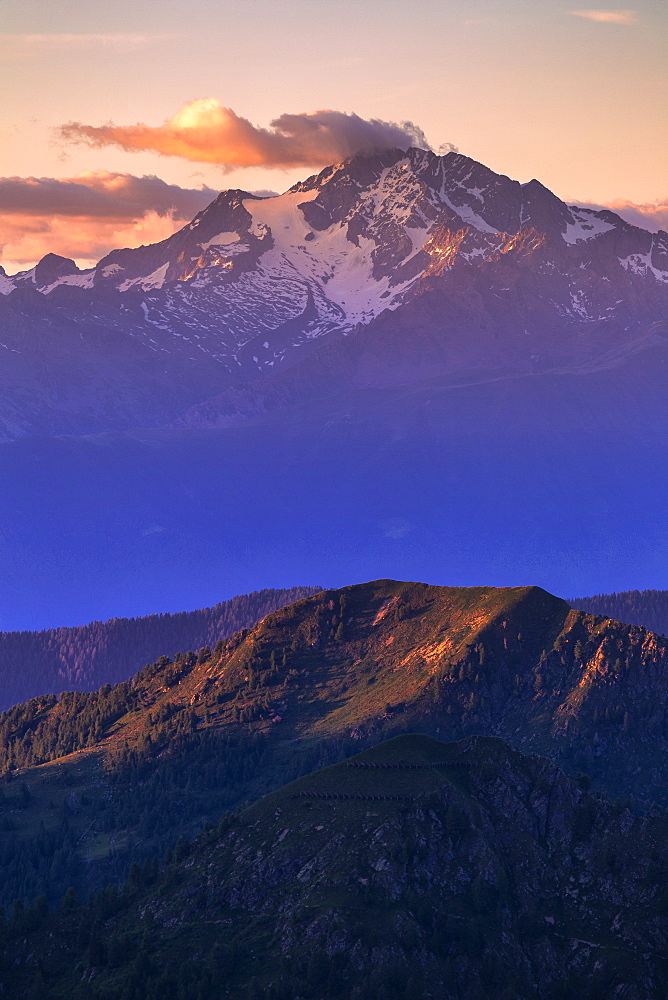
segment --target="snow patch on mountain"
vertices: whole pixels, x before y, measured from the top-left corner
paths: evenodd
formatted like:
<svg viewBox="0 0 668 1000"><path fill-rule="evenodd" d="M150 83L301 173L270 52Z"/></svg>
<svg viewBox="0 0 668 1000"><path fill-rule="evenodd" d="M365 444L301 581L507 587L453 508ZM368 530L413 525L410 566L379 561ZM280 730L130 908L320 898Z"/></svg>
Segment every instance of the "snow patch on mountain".
<svg viewBox="0 0 668 1000"><path fill-rule="evenodd" d="M441 196L442 200L466 223L483 232L494 234L497 232L493 227L488 225L482 217L469 205L456 205L445 193L442 189Z"/></svg>
<svg viewBox="0 0 668 1000"><path fill-rule="evenodd" d="M644 254L640 253L631 254L624 258L620 259L621 266L626 270L636 275L645 276L651 273L660 282L668 282L668 271L660 269L654 266L652 262L652 250Z"/></svg>
<svg viewBox="0 0 668 1000"><path fill-rule="evenodd" d="M424 186L415 175L409 160L405 159L382 171L377 181L362 189L348 212L325 229L314 229L305 218L301 206L316 200L322 194L319 186L307 191L298 190L276 198L243 203L253 218L252 234L261 237L271 236L274 246L262 255L258 266L266 273L278 278L292 270L306 279L321 303L327 302L345 329L370 321L383 310L398 305L402 294L419 276L419 269L397 281L392 267L383 267L381 259L389 238L395 231L398 238L406 238L404 255L398 254L399 262L406 264L423 248L434 220L426 217L419 204L425 193Z"/></svg>
<svg viewBox="0 0 668 1000"><path fill-rule="evenodd" d="M127 279L121 283L118 287L121 292L137 286L141 287L144 291L161 288L165 282L165 278L169 267L169 261L159 267L150 274L132 279Z"/></svg>
<svg viewBox="0 0 668 1000"><path fill-rule="evenodd" d="M186 227L156 245L112 252L92 271L77 272L73 261L51 255L33 270L10 278L0 275L0 294L25 286L47 295L61 286L77 286L88 293L65 301L78 328L105 328L144 344L151 351L221 367L224 379L255 378L299 358L317 339L344 335L437 289L461 302L463 310L483 310L479 296L488 296L491 317L531 300L547 326L555 319L568 325L627 317L625 291L631 282L655 286L668 280L668 246L658 238L649 246L648 235L608 213L564 204L536 180L521 185L458 153L441 157L420 148L358 157L326 169L281 195L262 198L235 189L222 193ZM109 297L109 288L121 293L120 298Z"/></svg>
<svg viewBox="0 0 668 1000"><path fill-rule="evenodd" d="M44 294L48 294L57 287L62 286L70 286L88 289L93 287L95 276L95 269L90 269L84 273L67 275L62 276L50 284L41 288L40 291Z"/></svg>
<svg viewBox="0 0 668 1000"><path fill-rule="evenodd" d="M571 206L570 211L573 221L567 224L566 231L563 236L564 241L571 245L594 238L615 228L612 224L598 217L596 212L587 209Z"/></svg>
<svg viewBox="0 0 668 1000"><path fill-rule="evenodd" d="M228 246L235 243L239 242L240 238L240 234L236 232L221 232L209 240L199 244L203 251L213 246L218 247Z"/></svg>
<svg viewBox="0 0 668 1000"><path fill-rule="evenodd" d="M320 193L317 188L309 192L289 192L278 197L259 200L252 199L244 200L243 205L253 219L253 225L250 231L252 235L263 237L267 232L271 232L276 247L283 252L291 253L294 249L296 241L302 240L311 229L306 222L303 214L299 209L300 205L316 199Z"/></svg>

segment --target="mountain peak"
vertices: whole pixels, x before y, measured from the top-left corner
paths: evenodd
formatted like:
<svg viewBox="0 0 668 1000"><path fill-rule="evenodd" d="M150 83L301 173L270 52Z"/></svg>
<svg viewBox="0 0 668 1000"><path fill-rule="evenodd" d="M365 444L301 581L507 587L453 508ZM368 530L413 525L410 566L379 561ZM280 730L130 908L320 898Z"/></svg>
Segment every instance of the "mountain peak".
<svg viewBox="0 0 668 1000"><path fill-rule="evenodd" d="M35 267L33 272L35 285L39 288L43 288L51 285L59 279L67 276L78 275L82 273L73 260L53 253L48 253L41 259Z"/></svg>

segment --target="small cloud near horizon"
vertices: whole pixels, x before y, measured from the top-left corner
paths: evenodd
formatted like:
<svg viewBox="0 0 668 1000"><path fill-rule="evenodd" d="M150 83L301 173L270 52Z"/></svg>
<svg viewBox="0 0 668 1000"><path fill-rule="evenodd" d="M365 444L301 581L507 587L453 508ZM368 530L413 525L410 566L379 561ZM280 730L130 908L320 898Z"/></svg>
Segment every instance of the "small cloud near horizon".
<svg viewBox="0 0 668 1000"><path fill-rule="evenodd" d="M414 524L405 518L401 517L391 517L380 521L378 525L384 537L398 540L404 537L416 528Z"/></svg>
<svg viewBox="0 0 668 1000"><path fill-rule="evenodd" d="M626 9L618 10L592 9L585 9L583 10L569 10L568 14L596 22L614 24L624 26L630 26L638 23L637 16L635 11Z"/></svg>
<svg viewBox="0 0 668 1000"><path fill-rule="evenodd" d="M226 171L241 167L265 166L282 168L323 166L340 161L361 152L371 153L394 147L406 149L411 146L430 148L423 131L412 122L395 123L374 119L364 119L356 114L324 109L308 113L282 114L271 122L269 128L258 127L212 98L195 100L184 105L176 114L159 126L151 126L141 122L134 125L120 126L110 122L98 127L74 121L60 126L56 133L61 140L70 143L84 143L94 147L116 146L128 152L150 151L191 161L216 164Z"/></svg>

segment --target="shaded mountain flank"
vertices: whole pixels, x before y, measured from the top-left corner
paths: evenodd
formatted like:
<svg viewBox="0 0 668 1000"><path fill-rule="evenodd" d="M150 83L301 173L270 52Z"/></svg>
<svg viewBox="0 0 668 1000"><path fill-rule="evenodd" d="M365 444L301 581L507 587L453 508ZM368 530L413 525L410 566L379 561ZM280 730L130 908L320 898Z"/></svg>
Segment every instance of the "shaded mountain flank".
<svg viewBox="0 0 668 1000"><path fill-rule="evenodd" d="M646 812L667 804L664 766L667 739L668 641L643 629L579 612L539 588L451 588L379 580L337 591L325 591L268 615L262 622L209 650L159 660L128 682L96 692L36 698L0 716L0 765L5 773L1 842L6 900L47 892L53 900L72 882L83 894L102 881L122 877L131 862L170 850L179 836L191 836L202 824L311 770L402 732L422 732L448 741L478 734L502 737L526 753L542 753L571 774L581 773L622 807L626 803Z"/></svg>
<svg viewBox="0 0 668 1000"><path fill-rule="evenodd" d="M503 1000L609 1000L663 1000L668 979L668 821L665 816L638 818L583 789L544 757L518 753L501 740L478 736L446 744L425 736L407 735L391 739L346 761L304 777L204 831L192 844L182 843L160 874L153 865L136 866L122 891L102 890L83 908L71 889L65 895L58 915L50 916L44 901L25 911L15 907L4 935L0 982L11 997L95 1000L212 1000L228 995L244 1000L366 1000L476 1000L493 996Z"/></svg>
<svg viewBox="0 0 668 1000"><path fill-rule="evenodd" d="M664 636L668 635L668 590L630 590L605 594L597 594L587 597L575 598L569 601L571 606L588 613L615 619L637 625Z"/></svg>
<svg viewBox="0 0 668 1000"><path fill-rule="evenodd" d="M92 622L83 626L55 628L42 631L0 632L0 708L6 708L39 695L58 694L63 691L93 691L105 684L113 684L129 679L140 666L155 660L160 656L214 645L240 629L248 628L270 612L319 591L317 587L295 587L281 590L267 589L238 596L210 607L188 612L157 614L134 618L116 618L103 622Z"/></svg>

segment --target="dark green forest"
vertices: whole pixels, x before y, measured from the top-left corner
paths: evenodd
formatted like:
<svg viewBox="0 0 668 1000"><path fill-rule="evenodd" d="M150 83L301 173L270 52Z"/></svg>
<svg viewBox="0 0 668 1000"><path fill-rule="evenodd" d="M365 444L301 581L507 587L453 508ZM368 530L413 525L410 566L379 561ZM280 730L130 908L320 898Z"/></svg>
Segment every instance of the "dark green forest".
<svg viewBox="0 0 668 1000"><path fill-rule="evenodd" d="M353 749L345 743L333 744L278 761L270 759L275 751L262 735L226 737L215 731L207 730L178 738L171 753L156 761L140 750L127 750L108 766L105 787L81 789L65 781L49 801L46 815L38 819L32 836L14 834L17 822L30 815L34 797L28 782L14 781L0 787L0 904L10 909L15 899L27 905L39 897L45 896L53 908L70 886L84 900L100 884L122 885L133 866L151 859L162 864L181 854L189 839L247 800L269 791L317 767L324 759L337 760ZM82 837L109 845L104 855L84 849L85 862L82 866Z"/></svg>
<svg viewBox="0 0 668 1000"><path fill-rule="evenodd" d="M666 973L668 822L665 816L632 817L623 805L614 805L542 758L519 754L502 741L482 737L446 744L415 735L385 741L348 762L312 772L244 809L230 810L163 854L135 860L123 884L103 886L85 897L73 882L54 901L41 894L28 905L15 901L1 914L0 983L21 1000L213 1000L229 995L244 1000L428 1000L480 1000L489 996L505 1000L608 1000L608 996L662 1000ZM539 824L547 804L556 807L547 839ZM257 743L243 766L252 768L264 749Z"/></svg>
<svg viewBox="0 0 668 1000"><path fill-rule="evenodd" d="M129 680L91 692L68 692L31 699L0 714L0 866L3 904L10 910L17 898L25 908L44 895L52 908L71 886L81 900L104 884L122 885L134 865L168 863L198 831L218 822L221 816L309 771L334 762L399 732L425 732L454 739L481 732L494 732L533 752L553 754L568 773L586 772L624 808L628 796L639 811L649 811L666 785L660 762L666 737L663 719L650 717L656 699L646 679L660 686L667 663L665 641L624 626L572 612L565 603L537 589L440 588L380 581L338 591L323 592L266 616L260 625L198 650L160 657ZM557 740L554 727L573 690L578 697L567 728ZM584 701L579 695L582 670L591 676ZM602 754L593 754L591 734L595 732Z"/></svg>

